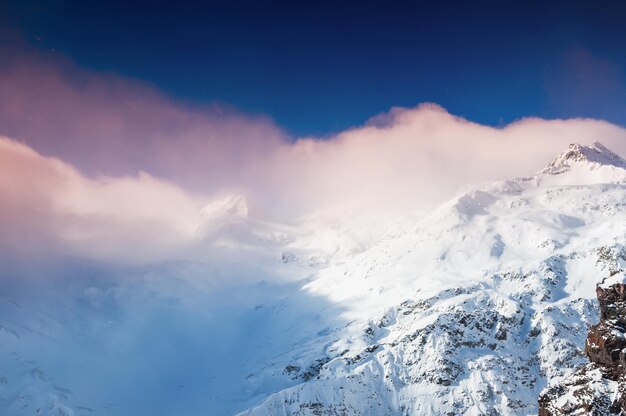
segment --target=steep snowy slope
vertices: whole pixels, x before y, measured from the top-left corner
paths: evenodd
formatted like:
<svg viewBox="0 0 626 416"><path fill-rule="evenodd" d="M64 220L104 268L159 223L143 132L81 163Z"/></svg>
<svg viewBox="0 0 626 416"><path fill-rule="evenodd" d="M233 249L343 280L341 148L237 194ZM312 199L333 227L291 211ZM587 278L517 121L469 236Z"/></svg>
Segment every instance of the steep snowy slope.
<svg viewBox="0 0 626 416"><path fill-rule="evenodd" d="M594 297L595 283L621 266L626 255L623 244L626 239L626 162L597 143L589 147L574 145L535 176L501 182L460 196L423 219L417 226L378 244L337 267L325 269L304 289L342 305L348 324L326 348L313 379L275 394L248 414L529 414L537 412L536 399L547 380L557 380L585 362L582 350L587 327L598 320ZM294 360L290 368L310 369L311 363Z"/></svg>
<svg viewBox="0 0 626 416"><path fill-rule="evenodd" d="M626 264L626 162L596 142L590 147L574 145L536 175L492 184L459 196L425 216L403 212L382 214L364 211L339 209L315 214L290 224L279 223L238 195L217 199L203 208L195 225L196 244L182 248L180 261L118 268L76 261L62 268L19 272L31 278L9 279L14 270L3 270L0 286L0 415L232 415L311 415L536 414L538 392L586 362L582 351L587 330L598 318L594 291L596 282Z"/></svg>

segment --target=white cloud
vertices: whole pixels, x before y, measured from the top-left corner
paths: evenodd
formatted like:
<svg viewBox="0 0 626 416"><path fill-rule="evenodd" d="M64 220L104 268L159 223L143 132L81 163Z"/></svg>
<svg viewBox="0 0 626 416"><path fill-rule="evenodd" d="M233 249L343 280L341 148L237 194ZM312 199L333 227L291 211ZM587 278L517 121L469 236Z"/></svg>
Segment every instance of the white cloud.
<svg viewBox="0 0 626 416"><path fill-rule="evenodd" d="M560 120L525 119L502 128L495 128L474 123L452 115L436 105L428 104L412 109L395 109L364 126L346 131L328 140L306 139L281 147L268 167L272 172L273 188L285 191L280 196L304 209L331 204L357 200L366 206L428 208L448 198L458 189L473 183L530 174L541 168L572 142L590 143L598 139L619 153L626 154L626 130L606 122L586 119Z"/></svg>
<svg viewBox="0 0 626 416"><path fill-rule="evenodd" d="M143 173L133 177L103 177L96 179L86 178L73 167L57 159L42 156L26 146L6 138L0 138L0 225L1 229L0 238L3 245L19 252L52 255L81 255L94 258L113 260L136 260L155 259L159 254L167 256L167 252L177 245L187 243L194 238L202 199L183 191L175 185Z"/></svg>

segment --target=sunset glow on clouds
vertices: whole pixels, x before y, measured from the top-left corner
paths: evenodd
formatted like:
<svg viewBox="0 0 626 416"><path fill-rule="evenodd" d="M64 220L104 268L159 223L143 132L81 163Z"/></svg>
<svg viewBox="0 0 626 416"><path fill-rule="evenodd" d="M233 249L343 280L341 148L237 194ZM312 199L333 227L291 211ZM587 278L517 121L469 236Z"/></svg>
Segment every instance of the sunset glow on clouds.
<svg viewBox="0 0 626 416"><path fill-rule="evenodd" d="M525 119L501 128L487 127L455 116L433 103L410 109L396 108L372 118L368 123L326 138L294 138L266 118L221 110L218 106L203 108L171 99L143 83L109 74L87 72L66 61L50 61L36 55L25 55L3 66L0 75L0 133L8 137L0 138L0 220L2 245L13 250L46 253L51 251L116 261L130 256L138 261L179 256L180 249L203 239L198 230L202 205L225 193L243 194L277 218L286 219L344 204L382 210L427 210L472 183L535 172L571 142L589 143L597 139L620 154L626 154L626 129L603 121L586 119L557 120Z"/></svg>

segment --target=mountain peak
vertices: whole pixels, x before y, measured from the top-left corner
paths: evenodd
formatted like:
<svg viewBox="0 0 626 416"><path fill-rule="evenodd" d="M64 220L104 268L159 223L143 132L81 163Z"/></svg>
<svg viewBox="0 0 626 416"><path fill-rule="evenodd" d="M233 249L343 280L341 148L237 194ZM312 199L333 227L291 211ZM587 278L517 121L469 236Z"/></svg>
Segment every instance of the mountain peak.
<svg viewBox="0 0 626 416"><path fill-rule="evenodd" d="M610 165L626 169L626 161L597 141L594 141L591 145L587 146L581 145L577 143L570 144L568 150L562 153L555 159L545 167L542 173L553 174L559 174L568 170L574 164L587 164L593 166L593 168L604 165Z"/></svg>

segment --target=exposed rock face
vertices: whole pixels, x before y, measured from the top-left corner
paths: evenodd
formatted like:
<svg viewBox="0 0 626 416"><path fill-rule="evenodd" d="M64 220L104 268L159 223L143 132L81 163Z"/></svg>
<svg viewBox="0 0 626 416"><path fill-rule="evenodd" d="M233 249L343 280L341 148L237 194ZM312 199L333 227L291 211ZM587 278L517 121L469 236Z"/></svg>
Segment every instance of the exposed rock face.
<svg viewBox="0 0 626 416"><path fill-rule="evenodd" d="M605 288L601 284L596 290L600 306L601 322L590 329L586 343L585 351L591 362L602 366L610 379L616 380L625 373L626 365L626 284L618 283Z"/></svg>
<svg viewBox="0 0 626 416"><path fill-rule="evenodd" d="M560 415L589 415L626 414L626 286L623 275L613 275L598 286L596 291L600 307L600 322L590 328L585 346L585 351L591 363L580 369L571 376L566 378L559 383L543 391L539 399L539 416Z"/></svg>

